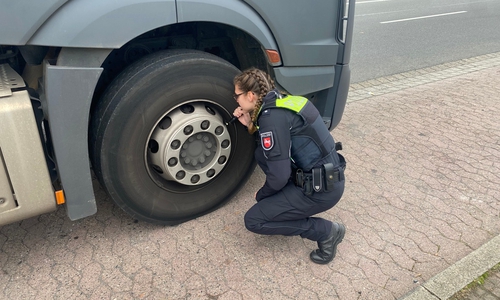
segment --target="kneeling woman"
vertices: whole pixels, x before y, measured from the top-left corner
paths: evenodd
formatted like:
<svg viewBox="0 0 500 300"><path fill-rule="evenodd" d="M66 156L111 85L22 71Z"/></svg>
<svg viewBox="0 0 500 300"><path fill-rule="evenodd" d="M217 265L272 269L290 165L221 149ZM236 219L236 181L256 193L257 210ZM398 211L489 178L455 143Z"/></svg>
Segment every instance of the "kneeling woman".
<svg viewBox="0 0 500 300"><path fill-rule="evenodd" d="M257 69L248 69L234 78L235 92L234 98L240 104L233 114L248 130L251 134L258 130L260 138L255 154L256 159L266 176L265 184L256 194L257 203L247 212L244 219L246 228L255 233L269 235L300 236L317 242L319 248L310 253L310 259L317 264L327 264L335 257L337 245L342 241L345 233L344 225L312 216L332 208L340 199L344 190L344 176L345 160L336 150L336 144L325 125L318 111L313 104L303 97L282 95L275 87L274 82L267 73Z"/></svg>

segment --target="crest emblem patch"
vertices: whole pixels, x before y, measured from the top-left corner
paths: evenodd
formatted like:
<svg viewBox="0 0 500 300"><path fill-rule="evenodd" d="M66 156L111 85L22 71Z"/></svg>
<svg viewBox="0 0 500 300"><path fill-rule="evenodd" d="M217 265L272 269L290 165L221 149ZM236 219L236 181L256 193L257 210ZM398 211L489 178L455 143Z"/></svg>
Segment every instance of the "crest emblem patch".
<svg viewBox="0 0 500 300"><path fill-rule="evenodd" d="M270 132L265 132L260 134L261 139L261 143L264 150L268 151L272 149L274 145L274 141L272 131L268 131Z"/></svg>

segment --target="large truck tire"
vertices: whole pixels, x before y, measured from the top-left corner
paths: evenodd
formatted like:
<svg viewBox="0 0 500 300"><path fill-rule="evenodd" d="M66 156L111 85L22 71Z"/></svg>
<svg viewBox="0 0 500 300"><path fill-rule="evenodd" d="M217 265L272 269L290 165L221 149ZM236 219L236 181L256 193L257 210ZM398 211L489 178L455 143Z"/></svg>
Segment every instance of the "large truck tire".
<svg viewBox="0 0 500 300"><path fill-rule="evenodd" d="M245 184L255 167L254 155L255 140L239 122L226 125L237 105L232 96L234 92L233 79L239 70L226 61L208 53L191 50L170 50L152 54L138 61L126 69L113 81L92 111L90 126L90 150L94 171L102 185L118 206L137 219L160 224L174 225L213 211L230 198Z"/></svg>

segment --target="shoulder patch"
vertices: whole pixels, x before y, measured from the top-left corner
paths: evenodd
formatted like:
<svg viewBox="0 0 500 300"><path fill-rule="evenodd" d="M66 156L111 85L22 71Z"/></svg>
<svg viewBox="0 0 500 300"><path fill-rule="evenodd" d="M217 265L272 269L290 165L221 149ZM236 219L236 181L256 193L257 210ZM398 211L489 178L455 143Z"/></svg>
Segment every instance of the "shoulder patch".
<svg viewBox="0 0 500 300"><path fill-rule="evenodd" d="M274 145L274 140L272 131L268 131L260 134L261 139L261 143L262 147L265 151L268 151L272 149Z"/></svg>

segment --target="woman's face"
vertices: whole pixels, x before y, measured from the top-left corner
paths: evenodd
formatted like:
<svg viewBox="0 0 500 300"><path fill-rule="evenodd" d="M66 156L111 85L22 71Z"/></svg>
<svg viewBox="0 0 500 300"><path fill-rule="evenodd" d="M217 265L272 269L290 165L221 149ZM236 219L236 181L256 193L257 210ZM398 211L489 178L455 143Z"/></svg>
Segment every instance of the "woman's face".
<svg viewBox="0 0 500 300"><path fill-rule="evenodd" d="M242 91L238 85L236 85L235 88L235 92L234 97L238 104L242 109L245 112L251 112L255 107L256 102L257 98L255 94L251 91L247 92L242 92Z"/></svg>

